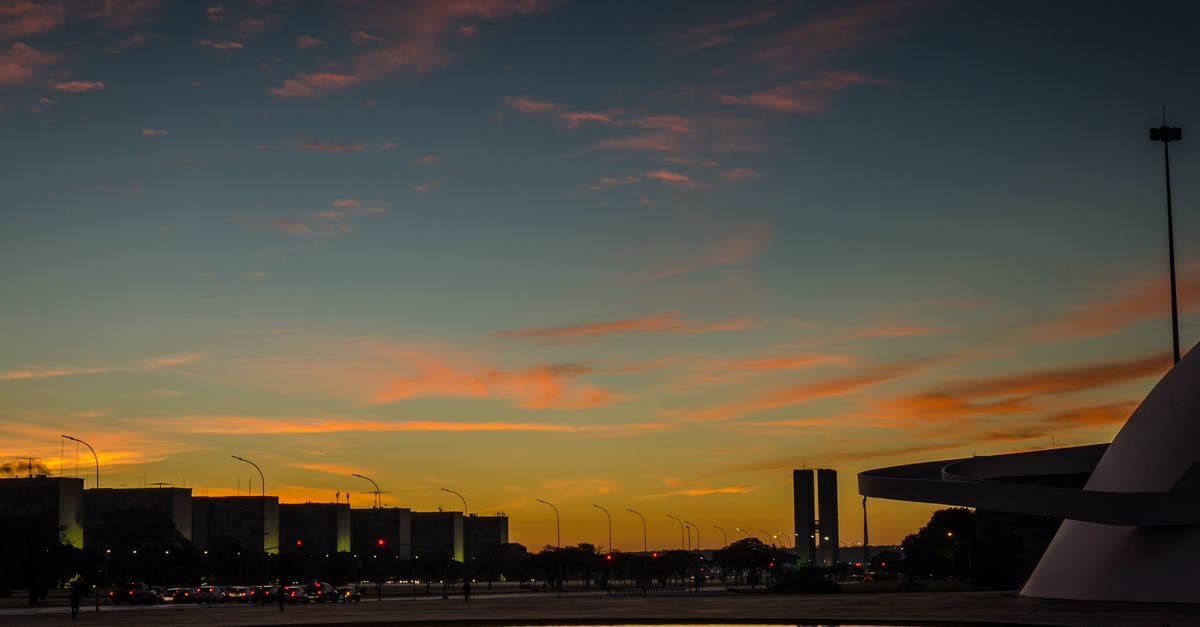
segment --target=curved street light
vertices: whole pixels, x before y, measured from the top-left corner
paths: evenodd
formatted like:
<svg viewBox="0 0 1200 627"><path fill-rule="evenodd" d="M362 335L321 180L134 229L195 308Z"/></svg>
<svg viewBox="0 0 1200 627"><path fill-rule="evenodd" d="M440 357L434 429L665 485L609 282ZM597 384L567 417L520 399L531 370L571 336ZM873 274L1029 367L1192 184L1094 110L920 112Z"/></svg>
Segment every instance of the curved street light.
<svg viewBox="0 0 1200 627"><path fill-rule="evenodd" d="M375 508L381 508L381 499L379 486L374 480L361 474L355 473L351 473L351 475L368 481L374 486Z"/></svg>
<svg viewBox="0 0 1200 627"><path fill-rule="evenodd" d="M537 501L549 506L554 510L556 521L556 549L555 553L556 569L556 579L555 586L560 596L562 588L560 584L561 576L561 571L559 567L559 555L561 552L561 533L560 516L559 511L555 505L538 497Z"/></svg>
<svg viewBox="0 0 1200 627"><path fill-rule="evenodd" d="M92 453L95 461L96 483L96 488L100 488L100 475L98 457L93 447L85 441L75 437L63 434L62 437L75 442L84 444ZM95 611L99 613L100 609L99 596L99 583L101 567L100 564L100 553L97 551L96 570L96 580L94 583L95 605ZM98 492L96 497L99 498Z"/></svg>
<svg viewBox="0 0 1200 627"><path fill-rule="evenodd" d="M666 517L670 518L674 520L679 524L681 532L681 550L684 550L685 547L684 542L684 538L685 534L683 521L677 517L671 514L666 514Z"/></svg>
<svg viewBox="0 0 1200 627"><path fill-rule="evenodd" d="M601 506L595 504L592 506L604 512L607 518L608 526L608 553L613 553L612 536L612 524L611 515L607 509Z"/></svg>
<svg viewBox="0 0 1200 627"><path fill-rule="evenodd" d="M713 527L721 532L723 536L723 544L722 548L728 545L727 533L723 528L719 526L714 524Z"/></svg>
<svg viewBox="0 0 1200 627"><path fill-rule="evenodd" d="M268 537L265 490L265 478L261 469L258 465L251 461L237 455L230 455L235 459L251 465L257 470L260 476L262 507L263 547L262 545L263 557L262 563L263 575L266 578L267 571ZM282 575L282 562L280 562L280 571ZM278 546L282 542L277 542Z"/></svg>
<svg viewBox="0 0 1200 627"><path fill-rule="evenodd" d="M441 488L442 491L453 494L459 498L462 501L464 509L464 516L468 515L468 507L466 499L463 495L456 491L445 488Z"/></svg>
<svg viewBox="0 0 1200 627"><path fill-rule="evenodd" d="M698 527L693 523L684 519L684 523L691 526L692 528L696 530L696 550L699 551L701 550L700 537L700 533Z"/></svg>
<svg viewBox="0 0 1200 627"><path fill-rule="evenodd" d="M648 561L647 534L647 524L644 515L639 511L627 508L628 511L638 516L641 520L643 528L643 571L642 578L643 588L644 592L650 582L647 576L648 568L647 559Z"/></svg>

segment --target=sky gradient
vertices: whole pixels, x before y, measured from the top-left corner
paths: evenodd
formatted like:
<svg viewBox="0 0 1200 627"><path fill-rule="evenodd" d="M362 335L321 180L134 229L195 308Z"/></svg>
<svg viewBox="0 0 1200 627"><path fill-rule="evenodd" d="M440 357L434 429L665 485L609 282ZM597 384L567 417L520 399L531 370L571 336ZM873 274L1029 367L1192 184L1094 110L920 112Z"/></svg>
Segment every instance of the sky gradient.
<svg viewBox="0 0 1200 627"><path fill-rule="evenodd" d="M363 473L381 484L384 503L424 510L462 507L443 487L464 493L473 512L509 514L512 540L534 548L554 542L554 516L536 497L559 505L564 544L607 542L602 505L612 511L615 548L640 551L640 523L626 508L646 513L651 546L673 547L680 531L666 513L697 523L704 548L720 545L719 530L791 535L791 468L839 469L843 543L861 542L857 472L912 461L1106 442L1171 363L1162 148L1146 139L1164 104L1185 140L1171 146L1184 351L1200 337L1200 224L1191 121L1200 109L1199 7L1193 3L766 2L762 3L497 1L169 3L0 1L0 462L33 456L51 472L92 478L92 457L58 436L72 433L96 446L104 487L168 483L210 495L245 493L255 472L229 455L254 459L284 502L327 501L349 490L354 506L371 503ZM933 507L872 500L871 542L895 543L925 522Z"/></svg>

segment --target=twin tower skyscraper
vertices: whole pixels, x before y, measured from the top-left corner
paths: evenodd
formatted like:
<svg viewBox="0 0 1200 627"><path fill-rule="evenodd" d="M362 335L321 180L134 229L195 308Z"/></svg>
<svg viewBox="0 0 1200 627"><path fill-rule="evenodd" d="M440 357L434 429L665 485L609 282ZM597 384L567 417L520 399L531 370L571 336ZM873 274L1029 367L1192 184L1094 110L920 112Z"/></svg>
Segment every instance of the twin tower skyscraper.
<svg viewBox="0 0 1200 627"><path fill-rule="evenodd" d="M828 567L838 564L839 553L837 471L830 469L804 469L793 471L795 541L797 555L801 564L823 567Z"/></svg>

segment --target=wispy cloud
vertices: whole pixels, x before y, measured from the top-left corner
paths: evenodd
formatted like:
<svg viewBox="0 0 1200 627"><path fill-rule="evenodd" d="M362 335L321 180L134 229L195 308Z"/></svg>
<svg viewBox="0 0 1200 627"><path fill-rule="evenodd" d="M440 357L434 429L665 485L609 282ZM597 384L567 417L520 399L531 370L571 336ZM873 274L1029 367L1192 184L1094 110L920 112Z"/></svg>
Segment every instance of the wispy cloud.
<svg viewBox="0 0 1200 627"><path fill-rule="evenodd" d="M693 321L682 318L680 312L667 312L656 316L577 324L504 330L493 334L494 337L513 338L527 338L556 341L573 340L597 340L615 333L703 333L746 329L755 327L754 320L746 317L736 318L710 323Z"/></svg>
<svg viewBox="0 0 1200 627"><path fill-rule="evenodd" d="M142 136L151 137L156 137L165 136L169 134L168 130L162 129L148 128L144 128L140 130Z"/></svg>
<svg viewBox="0 0 1200 627"><path fill-rule="evenodd" d="M1033 326L1030 331L1034 337L1041 339L1060 339L1108 335L1137 322L1169 316L1169 284L1159 276L1140 276L1109 282L1116 285L1107 290L1110 296L1078 307L1050 321ZM1200 261L1192 261L1180 265L1179 292L1184 295L1200 293ZM1183 312L1194 312L1200 310L1200 300L1182 300L1180 307Z"/></svg>
<svg viewBox="0 0 1200 627"><path fill-rule="evenodd" d="M666 41L679 44L681 47L674 52L677 54L684 54L730 43L734 41L740 31L767 23L778 17L778 13L770 11L758 11L747 15L712 24L693 27L683 31L669 35Z"/></svg>
<svg viewBox="0 0 1200 627"><path fill-rule="evenodd" d="M199 353L184 353L146 359L138 365L109 365L84 367L74 366L46 367L0 371L0 381L38 379L112 372L151 370L189 364L200 360L204 356Z"/></svg>
<svg viewBox="0 0 1200 627"><path fill-rule="evenodd" d="M723 94L714 96L715 100L722 103L755 107L790 113L821 113L827 110L828 103L832 95L853 86L862 85L892 85L892 81L874 78L853 72L830 72L819 78L795 81L787 84L742 95Z"/></svg>
<svg viewBox="0 0 1200 627"><path fill-rule="evenodd" d="M289 235L324 237L329 237L354 230L351 225L352 219L357 216L383 214L387 212L387 208L374 204L366 204L357 199L349 198L334 199L330 204L331 209L299 214L286 218L281 218L269 221L269 225ZM264 222L252 220L237 220L241 223L261 226Z"/></svg>
<svg viewBox="0 0 1200 627"><path fill-rule="evenodd" d="M595 179L593 183L583 186L583 191L602 191L614 187L628 185L633 185L641 183L641 179L634 176L608 176Z"/></svg>
<svg viewBox="0 0 1200 627"><path fill-rule="evenodd" d="M16 85L34 82L37 78L41 69L57 61L59 56L41 51L19 42L11 45L8 49L0 54L0 85Z"/></svg>
<svg viewBox="0 0 1200 627"><path fill-rule="evenodd" d="M390 377L384 387L375 394L372 400L377 403L390 403L395 401L428 396L507 399L522 409L585 409L603 406L622 399L618 394L578 380L580 376L591 372L591 366L568 363L547 365L519 370L506 370L469 364L455 364L445 359L426 354L408 362L409 374Z"/></svg>
<svg viewBox="0 0 1200 627"><path fill-rule="evenodd" d="M106 83L99 81L89 81L72 80L68 81L60 81L51 83L49 86L51 90L73 93L78 93L102 90L106 88Z"/></svg>
<svg viewBox="0 0 1200 627"><path fill-rule="evenodd" d="M431 166L440 164L440 158L436 155L430 154L412 160L412 165L426 165Z"/></svg>
<svg viewBox="0 0 1200 627"><path fill-rule="evenodd" d="M312 151L340 153L355 153L379 151L394 151L400 146L395 142L385 142L373 144L338 141L326 141L307 136L303 136L296 140L279 144L263 144L256 147L261 150L289 150Z"/></svg>
<svg viewBox="0 0 1200 627"><path fill-rule="evenodd" d="M246 415L203 415L176 419L162 418L149 419L142 421L173 432L204 434L231 434L252 435L275 434L322 434L342 432L514 432L573 434L599 436L625 436L671 430L677 427L668 423L651 422L620 424L571 424L493 421L397 421L338 418L311 418L288 416L269 417ZM321 463L297 466L325 471L329 468Z"/></svg>
<svg viewBox="0 0 1200 627"><path fill-rule="evenodd" d="M314 47L322 47L325 45L323 41L314 37L305 35L297 38L295 43L298 49L304 49Z"/></svg>
<svg viewBox="0 0 1200 627"><path fill-rule="evenodd" d="M718 241L714 247L701 255L669 261L658 269L633 278L636 281L650 281L670 278L740 262L756 254L765 248L771 237L771 228L766 224L758 224L742 232L729 235Z"/></svg>
<svg viewBox="0 0 1200 627"><path fill-rule="evenodd" d="M539 101L524 97L504 97L505 104L514 110L527 115L546 115L556 118L562 125L570 128L579 127L585 122L616 123L616 117L621 111L604 112L572 111L563 104L545 101Z"/></svg>
<svg viewBox="0 0 1200 627"><path fill-rule="evenodd" d="M242 42L233 40L223 41L205 40L196 41L196 46L205 47L225 52L244 49L244 45Z"/></svg>
<svg viewBox="0 0 1200 627"><path fill-rule="evenodd" d="M644 495L636 498L639 500L652 500L666 498L676 496L706 496L718 494L742 494L756 490L758 486L743 484L731 484L733 485L705 486L684 489L663 493Z"/></svg>
<svg viewBox="0 0 1200 627"><path fill-rule="evenodd" d="M410 188L413 191L420 193L427 193L435 190L440 187L440 181L431 181L431 182L415 185Z"/></svg>
<svg viewBox="0 0 1200 627"><path fill-rule="evenodd" d="M422 74L451 65L455 56L448 44L452 39L469 36L478 29L479 23L510 18L543 11L550 3L543 0L520 0L513 2L498 0L477 0L469 2L402 3L364 4L364 13L355 18L373 31L357 30L352 36L353 42L361 47L361 51L349 62L341 65L346 69L341 73L323 72L302 73L267 91L284 98L310 97L337 91L359 83L374 81L399 72Z"/></svg>
<svg viewBox="0 0 1200 627"><path fill-rule="evenodd" d="M896 380L913 371L912 366L888 366L863 369L859 373L812 380L800 384L778 387L742 401L710 407L667 411L668 415L695 421L711 421L726 420L757 412L784 407L800 405L816 400L853 394L875 385Z"/></svg>

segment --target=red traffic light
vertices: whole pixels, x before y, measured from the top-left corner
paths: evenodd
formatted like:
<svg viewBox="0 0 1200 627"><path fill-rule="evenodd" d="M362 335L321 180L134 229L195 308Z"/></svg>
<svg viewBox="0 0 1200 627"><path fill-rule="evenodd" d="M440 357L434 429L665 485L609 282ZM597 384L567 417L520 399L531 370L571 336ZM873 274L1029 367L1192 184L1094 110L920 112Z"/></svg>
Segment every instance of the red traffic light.
<svg viewBox="0 0 1200 627"><path fill-rule="evenodd" d="M657 558L659 554L658 553L657 551L653 552L652 553L652 558Z"/></svg>
<svg viewBox="0 0 1200 627"><path fill-rule="evenodd" d="M385 545L385 541L383 538L379 538L377 541L377 545L379 546L383 546Z"/></svg>
<svg viewBox="0 0 1200 627"><path fill-rule="evenodd" d="M612 561L613 559L613 555L610 553L605 556L606 561Z"/></svg>
<svg viewBox="0 0 1200 627"><path fill-rule="evenodd" d="M302 546L303 543L302 540L296 540L295 544L298 547Z"/></svg>

